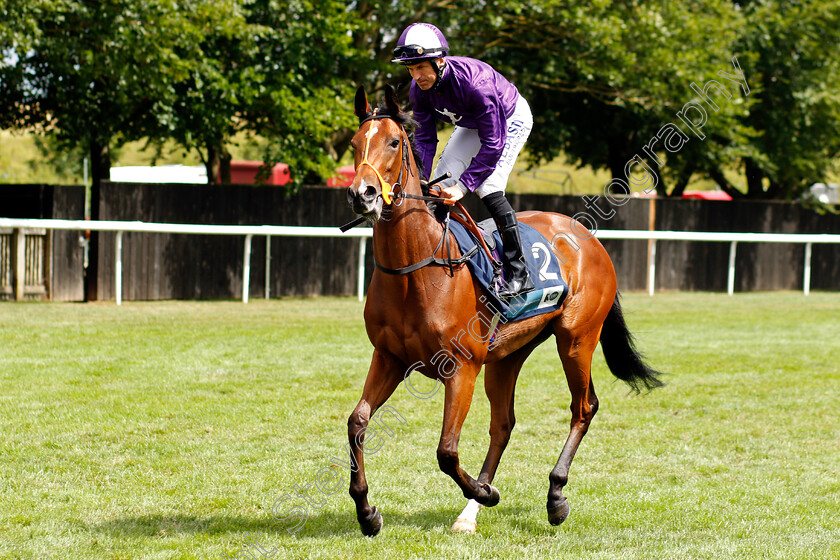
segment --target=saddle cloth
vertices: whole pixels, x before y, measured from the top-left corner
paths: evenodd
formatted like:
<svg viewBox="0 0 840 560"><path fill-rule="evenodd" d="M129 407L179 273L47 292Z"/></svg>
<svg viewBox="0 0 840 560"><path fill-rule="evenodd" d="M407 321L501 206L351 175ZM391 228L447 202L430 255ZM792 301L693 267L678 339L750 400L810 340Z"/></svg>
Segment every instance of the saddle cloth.
<svg viewBox="0 0 840 560"><path fill-rule="evenodd" d="M556 310L563 302L568 292L568 285L562 277L560 267L550 242L535 229L520 222L519 226L524 258L531 278L535 285L535 290L518 296L507 302L497 297L493 284L494 274L493 265L484 251L480 250L466 262L468 267L483 289L494 308L505 316L507 321L519 320ZM474 248L478 243L473 234L460 223L450 218L450 230L456 239L463 255ZM500 235L491 219L478 224L488 235L492 234L494 243L487 243L496 260L501 261L502 244Z"/></svg>

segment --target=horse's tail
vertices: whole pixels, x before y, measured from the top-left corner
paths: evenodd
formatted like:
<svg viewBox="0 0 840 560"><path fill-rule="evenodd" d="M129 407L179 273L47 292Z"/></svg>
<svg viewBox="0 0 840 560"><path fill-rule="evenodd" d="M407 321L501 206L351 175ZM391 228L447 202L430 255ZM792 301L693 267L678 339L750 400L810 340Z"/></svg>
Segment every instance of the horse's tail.
<svg viewBox="0 0 840 560"><path fill-rule="evenodd" d="M637 351L633 337L627 327L619 300L620 296L617 292L612 307L603 325L600 340L606 363L613 374L626 383L637 393L643 390L649 391L665 384L658 378L663 374L645 363L643 356Z"/></svg>

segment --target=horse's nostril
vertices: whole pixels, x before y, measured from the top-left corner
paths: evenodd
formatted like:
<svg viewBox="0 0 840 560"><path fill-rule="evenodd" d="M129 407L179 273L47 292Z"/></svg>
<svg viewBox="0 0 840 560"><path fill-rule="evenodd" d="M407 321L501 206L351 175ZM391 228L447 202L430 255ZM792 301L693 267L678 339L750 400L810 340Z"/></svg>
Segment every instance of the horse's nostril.
<svg viewBox="0 0 840 560"><path fill-rule="evenodd" d="M363 199L367 201L370 201L376 198L376 188L372 185L368 185L364 191L362 195Z"/></svg>
<svg viewBox="0 0 840 560"><path fill-rule="evenodd" d="M352 204L356 196L356 194L354 189L352 186L347 189L347 197L348 203Z"/></svg>

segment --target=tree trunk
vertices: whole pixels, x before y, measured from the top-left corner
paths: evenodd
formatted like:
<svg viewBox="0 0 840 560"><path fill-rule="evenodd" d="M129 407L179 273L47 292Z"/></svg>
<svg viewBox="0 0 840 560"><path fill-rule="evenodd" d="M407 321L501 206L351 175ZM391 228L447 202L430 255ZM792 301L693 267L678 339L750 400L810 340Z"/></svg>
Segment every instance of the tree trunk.
<svg viewBox="0 0 840 560"><path fill-rule="evenodd" d="M624 143L613 137L607 137L607 146L608 152L607 156L608 160L608 164L611 172L612 178L616 179L627 180L625 173L625 167L628 160L623 149L622 150Z"/></svg>
<svg viewBox="0 0 840 560"><path fill-rule="evenodd" d="M673 197L682 197L683 194L697 166L695 160L687 161L680 171L678 177L671 195Z"/></svg>
<svg viewBox="0 0 840 560"><path fill-rule="evenodd" d="M650 169L653 173L656 185L657 194L661 196L667 196L667 188L664 182L663 177L660 166L654 159L646 160Z"/></svg>
<svg viewBox="0 0 840 560"><path fill-rule="evenodd" d="M745 174L747 182L747 196L751 198L761 198L765 195L762 183L764 177L764 173L755 161L751 158L745 158Z"/></svg>
<svg viewBox="0 0 840 560"><path fill-rule="evenodd" d="M206 146L208 156L205 163L208 184L231 184L231 161L232 157L228 151L222 146L208 142Z"/></svg>
<svg viewBox="0 0 840 560"><path fill-rule="evenodd" d="M207 184L214 184L218 183L220 162L219 153L216 147L208 143L207 146L207 157L205 161L205 165L207 180Z"/></svg>
<svg viewBox="0 0 840 560"><path fill-rule="evenodd" d="M222 148L222 153L219 159L219 173L220 183L225 184L231 184L231 167L232 155L226 150Z"/></svg>
<svg viewBox="0 0 840 560"><path fill-rule="evenodd" d="M110 154L107 140L103 143L98 139L91 139L89 145L90 150L91 172L90 211L90 219L96 221L101 219L100 211L101 203L101 192L102 182L110 179ZM88 264L85 274L85 301L97 301L99 297L99 241L100 233L92 230L89 234L88 255Z"/></svg>

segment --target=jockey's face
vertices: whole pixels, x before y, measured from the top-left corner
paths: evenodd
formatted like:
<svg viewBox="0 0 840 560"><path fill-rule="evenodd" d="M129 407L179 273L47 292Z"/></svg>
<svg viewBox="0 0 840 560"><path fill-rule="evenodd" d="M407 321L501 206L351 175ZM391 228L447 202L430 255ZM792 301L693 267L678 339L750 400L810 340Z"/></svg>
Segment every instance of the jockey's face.
<svg viewBox="0 0 840 560"><path fill-rule="evenodd" d="M436 71L432 65L433 63L438 65L438 67L442 67L443 62L443 58L439 58L434 61L425 61L412 65L406 65L407 68L412 78L422 90L428 90L434 85L437 78Z"/></svg>

